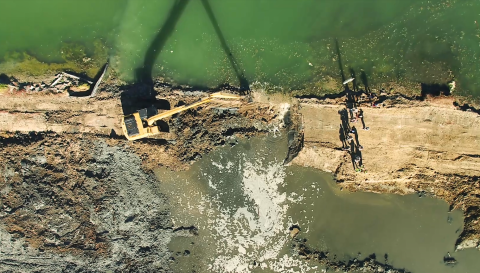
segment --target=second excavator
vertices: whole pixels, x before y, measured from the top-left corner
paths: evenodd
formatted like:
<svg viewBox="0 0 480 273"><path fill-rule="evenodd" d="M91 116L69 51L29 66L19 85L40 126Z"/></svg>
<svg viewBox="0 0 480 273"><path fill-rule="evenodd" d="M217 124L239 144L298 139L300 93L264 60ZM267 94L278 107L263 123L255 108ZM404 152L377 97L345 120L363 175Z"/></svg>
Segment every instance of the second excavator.
<svg viewBox="0 0 480 273"><path fill-rule="evenodd" d="M217 93L213 93L208 96L198 101L188 105L183 105L163 112L149 117L148 116L145 109L143 112L142 110L129 115L123 116L121 123L123 131L127 139L132 141L135 140L148 137L151 137L160 133L161 131L155 123L159 120L169 117L173 115L189 109L194 108L203 104L213 101L217 99L241 99L243 98L240 96L226 93L218 92Z"/></svg>

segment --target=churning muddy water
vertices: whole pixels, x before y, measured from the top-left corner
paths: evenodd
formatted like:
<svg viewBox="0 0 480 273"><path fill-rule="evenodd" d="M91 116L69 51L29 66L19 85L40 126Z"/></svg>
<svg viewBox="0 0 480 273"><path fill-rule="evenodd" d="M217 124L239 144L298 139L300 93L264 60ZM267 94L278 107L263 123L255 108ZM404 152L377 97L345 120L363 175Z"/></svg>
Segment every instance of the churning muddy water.
<svg viewBox="0 0 480 273"><path fill-rule="evenodd" d="M462 229L462 214L458 211L449 212L448 205L442 200L414 195L406 196L366 193L350 193L342 190L340 185L336 185L331 175L312 169L295 166L283 166L286 153L286 138L276 135L239 141L238 145L220 148L193 164L188 171L176 173L162 169L156 171L162 193L167 195L170 201L173 221L179 232L185 232L185 236L174 239L171 243L173 268L178 272L275 272L317 272L325 269L315 262L302 260L293 248L289 228L295 224L302 228L297 238L306 239L308 246L314 249L330 252L330 257L346 261L356 258L362 259L374 253L378 261L412 272L475 272L480 266L477 250L454 252L455 242ZM448 252L459 261L455 266L444 265L443 258Z"/></svg>

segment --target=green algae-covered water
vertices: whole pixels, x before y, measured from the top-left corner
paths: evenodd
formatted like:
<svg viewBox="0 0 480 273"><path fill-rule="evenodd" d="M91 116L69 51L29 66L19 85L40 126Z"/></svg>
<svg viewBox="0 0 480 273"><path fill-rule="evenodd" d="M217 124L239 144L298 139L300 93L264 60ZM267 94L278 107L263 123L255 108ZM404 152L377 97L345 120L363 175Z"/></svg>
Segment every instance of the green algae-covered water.
<svg viewBox="0 0 480 273"><path fill-rule="evenodd" d="M93 53L93 44L97 39L106 41L111 45L114 41L114 34L120 23L126 6L127 0L108 0L96 1L88 0L84 1L52 0L39 1L33 0L2 0L0 4L1 8L0 27L0 60L5 61L15 52L21 52L25 51L45 62L62 62L61 49L63 44L73 42L84 44L89 48L89 53Z"/></svg>
<svg viewBox="0 0 480 273"><path fill-rule="evenodd" d="M0 30L0 61L12 60L12 52L25 51L45 62L62 62L62 43L82 43L90 54L94 54L94 43L99 40L108 51L113 68L127 81L144 80L152 75L168 77L178 83L200 86L215 86L226 83L244 87L253 83L267 83L280 89L307 87L313 92L319 91L329 75L341 82L339 63L340 59L346 78L353 72L357 75L363 70L370 83L397 81L432 83L445 83L455 78L460 94L478 96L480 44L480 2L475 0L337 0L304 0L300 1L282 0L91 0L78 1L57 0L3 0Z"/></svg>

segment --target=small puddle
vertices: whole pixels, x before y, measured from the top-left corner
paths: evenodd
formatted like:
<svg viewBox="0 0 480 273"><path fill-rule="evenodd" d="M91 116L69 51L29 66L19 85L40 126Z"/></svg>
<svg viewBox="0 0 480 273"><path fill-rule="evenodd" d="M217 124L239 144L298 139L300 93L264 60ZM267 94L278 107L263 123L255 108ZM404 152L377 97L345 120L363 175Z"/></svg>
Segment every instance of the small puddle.
<svg viewBox="0 0 480 273"><path fill-rule="evenodd" d="M302 260L291 248L291 240L288 229L293 223L301 226L300 238L306 239L310 247L335 254L338 260L347 260L359 257L364 258L375 252L378 261L387 263L397 268L404 268L412 272L477 272L472 268L480 268L477 250L454 252L455 241L462 230L463 220L462 213L458 211L448 213L448 205L441 200L430 198L420 198L416 195L404 196L367 193L353 193L342 191L335 183L330 175L314 169L292 166L286 167L282 165L286 151L286 138L269 136L242 140L237 146L220 148L193 164L190 170L176 173L163 169L156 170L161 191L169 197L174 224L178 227L198 227L198 235L177 237L171 242L172 266L175 272L280 272L318 272L322 267L315 263ZM446 266L442 260L449 251L459 262L454 267Z"/></svg>

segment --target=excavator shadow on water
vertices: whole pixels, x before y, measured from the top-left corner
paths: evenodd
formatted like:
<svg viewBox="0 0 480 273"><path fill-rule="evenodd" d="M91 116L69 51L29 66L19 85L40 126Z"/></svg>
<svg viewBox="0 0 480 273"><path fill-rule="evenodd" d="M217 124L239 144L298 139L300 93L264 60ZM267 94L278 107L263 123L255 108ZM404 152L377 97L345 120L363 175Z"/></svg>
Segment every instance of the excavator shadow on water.
<svg viewBox="0 0 480 273"><path fill-rule="evenodd" d="M168 124L165 120L173 115L184 111L221 98L226 99L241 99L241 96L218 92L211 94L197 102L187 105L183 105L170 110L170 103L166 100L157 100L152 75L154 65L158 57L175 28L187 5L190 0L176 0L173 5L166 20L150 45L144 57L143 66L137 69L135 73L136 83L127 90L123 91L121 95L121 101L124 116L122 118L121 123L124 134L128 140L135 140L170 132ZM203 87L194 88L200 90L205 90L218 91L227 89L238 92L242 95L248 94L249 88L249 84L226 42L208 0L201 0L203 6L214 28L215 32L240 84L240 88L232 88L227 85L222 85L214 89L210 89ZM164 110L159 112L159 109Z"/></svg>

